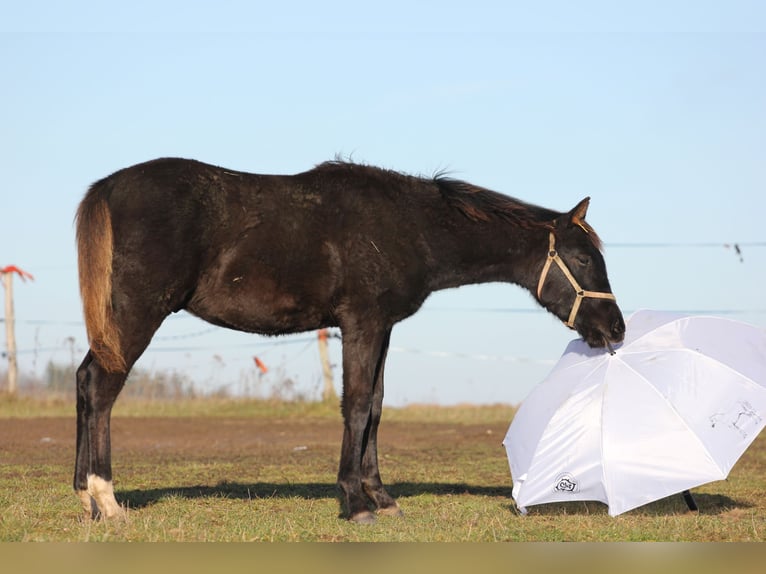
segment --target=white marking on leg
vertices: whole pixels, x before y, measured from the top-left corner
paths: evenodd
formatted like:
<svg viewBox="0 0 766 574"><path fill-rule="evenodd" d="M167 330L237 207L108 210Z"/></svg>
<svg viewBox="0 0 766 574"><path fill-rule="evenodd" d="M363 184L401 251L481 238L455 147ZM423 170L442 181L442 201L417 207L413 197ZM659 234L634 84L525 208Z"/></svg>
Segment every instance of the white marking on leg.
<svg viewBox="0 0 766 574"><path fill-rule="evenodd" d="M88 493L95 501L102 516L106 518L113 518L125 515L123 508L117 502L114 496L113 485L111 481L107 481L93 474L89 474L87 478L88 480Z"/></svg>

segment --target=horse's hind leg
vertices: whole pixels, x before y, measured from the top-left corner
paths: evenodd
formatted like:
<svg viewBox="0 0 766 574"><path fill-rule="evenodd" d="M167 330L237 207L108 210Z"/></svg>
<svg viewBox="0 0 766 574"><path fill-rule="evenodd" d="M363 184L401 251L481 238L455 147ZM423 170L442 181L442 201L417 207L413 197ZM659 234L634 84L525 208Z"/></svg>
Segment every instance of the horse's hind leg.
<svg viewBox="0 0 766 574"><path fill-rule="evenodd" d="M120 321L123 333L130 333L122 350L127 365L125 372L109 373L101 366L92 351L88 352L76 373L77 399L77 436L74 487L87 515L94 518L100 516L110 518L122 515L124 511L115 499L112 480L110 423L112 408L125 383L129 370L148 345L152 336L164 318L163 314L146 310L130 313L130 319Z"/></svg>
<svg viewBox="0 0 766 574"><path fill-rule="evenodd" d="M107 518L111 518L122 515L123 511L114 496L112 481L110 435L110 421L112 407L127 377L127 373L108 373L104 371L89 351L79 368L76 375L77 393L77 448L74 481L74 488L78 495L88 516L95 518L100 515Z"/></svg>

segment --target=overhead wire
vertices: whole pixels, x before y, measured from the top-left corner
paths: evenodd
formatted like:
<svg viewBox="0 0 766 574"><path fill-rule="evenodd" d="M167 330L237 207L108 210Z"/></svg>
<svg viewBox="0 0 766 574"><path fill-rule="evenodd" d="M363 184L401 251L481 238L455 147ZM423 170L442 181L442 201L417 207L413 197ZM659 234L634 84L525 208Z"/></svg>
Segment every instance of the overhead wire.
<svg viewBox="0 0 766 574"><path fill-rule="evenodd" d="M742 261L742 248L759 248L766 247L766 241L750 241L723 243L718 242L621 242L605 243L605 248L643 248L647 249L668 248L719 248L734 249ZM426 355L436 357L454 356L480 360L493 360L513 362L536 362L540 360L508 356L460 353L397 347L392 347L391 351ZM424 311L471 313L536 314L546 312L537 307L424 307ZM226 345L226 349L239 348L258 349L259 354L267 353L271 348L285 345L304 344L309 345L316 340L315 336L295 337L291 336L278 340L273 339ZM766 309L730 309L675 309L667 311L689 314L733 315L766 314ZM177 341L202 337L223 330L223 327L212 326L181 334L159 335L154 338L154 342L169 341ZM199 345L173 346L151 345L146 351L160 353L206 351L220 349L220 345ZM17 324L44 326L73 326L84 327L84 322L80 320L16 319ZM17 353L22 354L71 350L71 344L58 347L50 347L30 349L18 349ZM174 320L194 317L193 315L182 314L167 317ZM626 314L634 310L623 309ZM0 317L0 324L5 321L4 317Z"/></svg>

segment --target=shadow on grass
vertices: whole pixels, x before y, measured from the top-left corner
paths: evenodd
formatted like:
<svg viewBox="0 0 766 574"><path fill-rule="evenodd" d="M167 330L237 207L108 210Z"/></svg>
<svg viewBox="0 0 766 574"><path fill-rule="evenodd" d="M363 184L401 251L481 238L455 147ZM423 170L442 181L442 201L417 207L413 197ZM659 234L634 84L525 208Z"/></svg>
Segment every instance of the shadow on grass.
<svg viewBox="0 0 766 574"><path fill-rule="evenodd" d="M167 498L177 497L190 499L213 498L252 500L275 498L329 499L339 498L339 490L335 483L263 483L245 484L233 482L223 482L213 486L206 485L173 487L156 489L121 491L117 493L118 500L130 508L137 509L151 506ZM441 496L454 495L469 495L507 498L509 502L507 506L510 513L519 514L511 497L511 488L504 486L480 486L461 483L431 483L399 482L389 485L388 490L392 496L398 499L428 494ZM529 516L596 515L607 515L607 505L594 501L580 502L540 504L529 508ZM751 508L753 504L735 500L723 495L695 493L694 498L702 515L719 515L735 509ZM681 493L651 503L629 512L625 515L663 516L690 513Z"/></svg>
<svg viewBox="0 0 766 574"><path fill-rule="evenodd" d="M176 497L192 499L203 498L217 498L251 500L275 498L290 498L317 499L338 498L340 491L335 483L261 483L245 484L233 482L222 482L214 486L205 485L172 487L155 489L118 491L116 495L119 502L126 505L130 508L137 509L150 506L164 499ZM510 498L512 489L502 486L479 486L460 483L427 483L399 482L386 486L389 493L396 498L406 498L425 494L444 495L504 496Z"/></svg>
<svg viewBox="0 0 766 574"><path fill-rule="evenodd" d="M581 501L579 502L553 503L536 505L528 508L528 516L594 515L608 515L608 505L595 501ZM735 509L746 509L755 506L749 503L735 500L727 496L715 494L692 493L698 509L697 513L704 515L720 515ZM689 509L681 493L655 501L627 512L625 516L635 515L660 516L696 513ZM515 513L519 513L512 500L508 508Z"/></svg>
<svg viewBox="0 0 766 574"><path fill-rule="evenodd" d="M172 487L156 489L121 491L117 493L118 500L130 508L137 509L150 506L167 498L177 497L190 499L213 498L252 500L275 498L330 499L339 497L339 489L335 483L259 483L247 484L232 482L222 482L214 486L205 485ZM509 502L507 506L509 512L518 513L511 496L511 488L504 486L481 486L462 483L441 483L397 482L388 486L389 494L398 499L430 494L439 496L456 495L468 495L506 498ZM529 516L594 515L607 515L607 505L594 501L585 502L555 503L537 505L529 508ZM735 509L744 509L754 507L749 503L735 500L727 496L715 494L695 493L694 497L701 515L719 515ZM636 515L659 516L690 513L681 493L648 504L627 513Z"/></svg>

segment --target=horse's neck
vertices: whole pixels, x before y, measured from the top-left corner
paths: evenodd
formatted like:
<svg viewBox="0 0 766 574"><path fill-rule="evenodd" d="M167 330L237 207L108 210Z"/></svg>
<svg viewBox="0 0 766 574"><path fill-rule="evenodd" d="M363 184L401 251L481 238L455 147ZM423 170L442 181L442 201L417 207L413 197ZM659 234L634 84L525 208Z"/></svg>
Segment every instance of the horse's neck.
<svg viewBox="0 0 766 574"><path fill-rule="evenodd" d="M450 246L449 250L442 250L442 259L437 261L433 271L433 290L455 287L470 284L494 282L506 282L513 283L532 291L546 256L548 232L543 229L525 229L501 219L485 222L465 222L452 228L445 243Z"/></svg>

